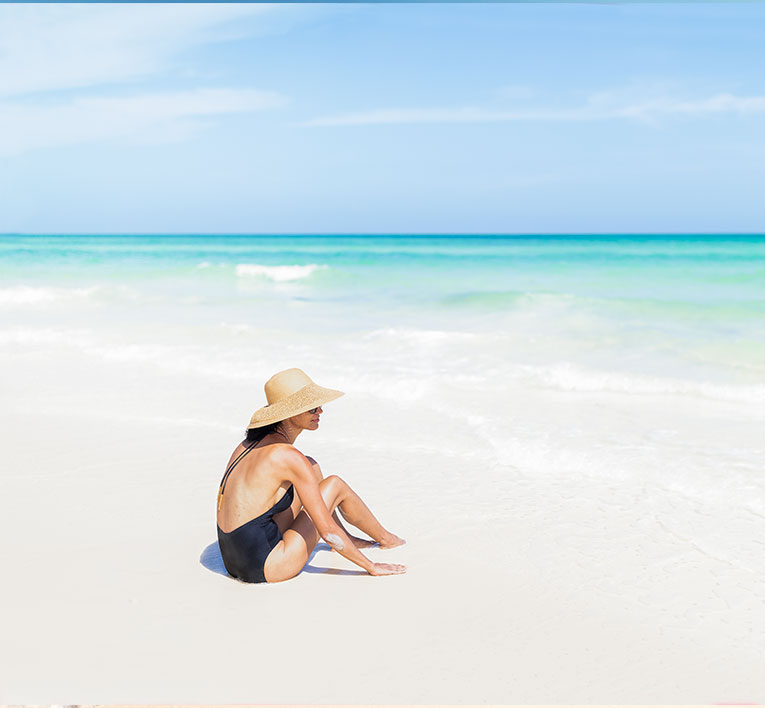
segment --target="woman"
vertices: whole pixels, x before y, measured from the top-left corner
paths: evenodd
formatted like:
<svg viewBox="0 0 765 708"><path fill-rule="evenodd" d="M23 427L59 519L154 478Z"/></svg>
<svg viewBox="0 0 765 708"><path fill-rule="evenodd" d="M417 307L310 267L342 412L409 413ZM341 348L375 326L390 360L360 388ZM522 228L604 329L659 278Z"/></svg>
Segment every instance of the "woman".
<svg viewBox="0 0 765 708"><path fill-rule="evenodd" d="M323 405L341 396L342 392L318 387L301 369L289 369L272 376L265 385L267 405L253 414L246 438L233 453L219 490L217 518L219 546L226 568L231 575L246 582L280 582L296 576L303 568L320 537L340 554L372 575L404 574L404 565L372 562L358 549L376 544L383 549L403 545L403 540L384 529L357 494L338 476L323 477L316 461L300 453L292 444L303 430L317 430ZM350 536L337 518L336 508L346 521L370 536L374 542Z"/></svg>

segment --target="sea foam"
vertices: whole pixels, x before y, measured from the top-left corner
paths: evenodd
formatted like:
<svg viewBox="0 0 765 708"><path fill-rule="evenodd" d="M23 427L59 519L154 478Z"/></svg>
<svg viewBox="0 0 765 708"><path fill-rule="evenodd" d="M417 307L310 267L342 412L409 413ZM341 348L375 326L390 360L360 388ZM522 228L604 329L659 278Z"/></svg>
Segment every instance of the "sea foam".
<svg viewBox="0 0 765 708"><path fill-rule="evenodd" d="M315 271L327 269L327 265L312 264L304 265L289 265L269 266L257 264L238 264L236 267L236 274L241 277L254 276L261 276L276 282L284 282L304 279L312 275Z"/></svg>
<svg viewBox="0 0 765 708"><path fill-rule="evenodd" d="M67 288L19 285L0 289L0 305L11 305L46 304L59 302L65 300L88 298L98 290L97 286L82 288Z"/></svg>
<svg viewBox="0 0 765 708"><path fill-rule="evenodd" d="M589 393L612 393L646 395L689 395L734 402L760 404L765 402L765 385L745 385L719 384L706 381L685 380L668 377L660 377L631 373L589 370L564 362L549 366L539 366L521 365L513 367L515 376L537 386L572 392Z"/></svg>
<svg viewBox="0 0 765 708"><path fill-rule="evenodd" d="M385 352L379 366L396 361L399 366L391 368L393 383L389 380L383 397L418 398L421 392L418 385L402 392L395 389L394 382L402 376L402 370L408 371L411 377L433 382L443 376L443 383L456 384L463 380L471 386L496 386L496 382L519 384L526 387L582 394L597 393L636 396L664 395L701 397L707 399L755 405L765 404L765 383L738 383L700 378L688 368L687 375L674 375L668 371L665 375L652 375L635 363L631 369L613 367L603 362L566 360L562 357L573 353L561 350L557 356L549 348L521 351L520 342L505 333L485 333L389 327L373 330L361 336L355 352L356 358L371 361L378 351ZM544 350L545 362L528 363L529 356L538 359ZM419 371L417 366L424 366L425 370Z"/></svg>

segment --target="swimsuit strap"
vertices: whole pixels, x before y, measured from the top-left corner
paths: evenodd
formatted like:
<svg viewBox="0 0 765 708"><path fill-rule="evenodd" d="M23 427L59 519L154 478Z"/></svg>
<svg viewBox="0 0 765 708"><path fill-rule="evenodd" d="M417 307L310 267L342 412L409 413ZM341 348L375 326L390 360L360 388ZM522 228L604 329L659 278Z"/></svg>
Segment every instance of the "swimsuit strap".
<svg viewBox="0 0 765 708"><path fill-rule="evenodd" d="M250 445L241 453L237 457L229 466L224 474L220 487L218 497L218 510L220 510L221 505L226 483L230 474L239 462L256 446L259 441L255 441Z"/></svg>

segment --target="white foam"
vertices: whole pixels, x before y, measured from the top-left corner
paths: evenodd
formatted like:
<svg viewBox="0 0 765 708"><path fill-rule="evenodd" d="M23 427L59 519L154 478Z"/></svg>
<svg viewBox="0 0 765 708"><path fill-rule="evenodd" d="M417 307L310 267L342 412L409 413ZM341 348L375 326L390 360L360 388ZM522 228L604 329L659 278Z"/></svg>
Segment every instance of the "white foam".
<svg viewBox="0 0 765 708"><path fill-rule="evenodd" d="M447 345L457 342L471 342L483 336L477 333L460 331L450 331L426 329L400 328L389 327L374 330L363 335L362 340L369 340L386 339L399 344L404 343L419 344L428 346L435 345ZM484 339L492 335L483 335Z"/></svg>
<svg viewBox="0 0 765 708"><path fill-rule="evenodd" d="M249 324L243 323L228 323L224 322L220 324L221 328L237 336L257 332L259 328Z"/></svg>
<svg viewBox="0 0 765 708"><path fill-rule="evenodd" d="M636 394L661 394L696 395L719 400L747 403L765 403L765 385L737 385L719 384L705 381L687 380L603 371L590 371L566 362L544 367L524 365L515 367L518 378L523 378L536 385L560 390L576 392L602 392Z"/></svg>
<svg viewBox="0 0 765 708"><path fill-rule="evenodd" d="M40 287L20 285L6 288L0 288L0 305L12 305L45 304L58 302L65 300L87 298L97 291L99 287L74 288Z"/></svg>
<svg viewBox="0 0 765 708"><path fill-rule="evenodd" d="M652 375L641 370L641 358L633 364L592 360L587 351L567 353L590 361L561 361L551 347L538 348L524 347L525 342L506 332L492 332L482 333L401 328L381 328L363 335L357 356L369 361L376 353L370 346L385 351L379 363L383 365L396 359L401 361L388 378L384 387L376 384L370 377L360 377L358 390L365 390L382 397L403 400L418 400L426 392L418 382L427 381L434 382L440 374L444 384L474 385L478 391L486 383L508 382L540 388L568 392L649 395L695 396L715 400L754 404L765 404L765 385L759 382L738 383L702 378L707 373L691 367L682 370L677 366L663 375ZM427 366L426 370L420 370L420 362ZM562 349L561 342L554 343Z"/></svg>
<svg viewBox="0 0 765 708"><path fill-rule="evenodd" d="M381 399L410 404L422 400L427 394L436 379L435 377L427 379L422 376L389 372L389 376L380 376L379 372L368 374L346 368L343 376L345 390L374 396Z"/></svg>
<svg viewBox="0 0 765 708"><path fill-rule="evenodd" d="M25 347L38 352L45 346L59 354L65 349L108 362L123 364L147 365L154 369L160 369L178 374L186 373L230 380L241 376L237 362L210 355L210 351L204 348L160 343L131 343L106 339L96 330L45 328L36 329L26 328L0 330L0 346L13 345Z"/></svg>
<svg viewBox="0 0 765 708"><path fill-rule="evenodd" d="M304 265L291 265L269 266L257 264L238 264L236 267L236 275L240 277L257 276L261 276L276 282L284 282L304 279L312 275L315 271L327 269L327 265L312 264Z"/></svg>
<svg viewBox="0 0 765 708"><path fill-rule="evenodd" d="M47 345L57 351L67 348L89 354L98 345L99 341L94 331L86 329L44 327L40 328L15 327L0 331L0 345L14 345L39 351Z"/></svg>

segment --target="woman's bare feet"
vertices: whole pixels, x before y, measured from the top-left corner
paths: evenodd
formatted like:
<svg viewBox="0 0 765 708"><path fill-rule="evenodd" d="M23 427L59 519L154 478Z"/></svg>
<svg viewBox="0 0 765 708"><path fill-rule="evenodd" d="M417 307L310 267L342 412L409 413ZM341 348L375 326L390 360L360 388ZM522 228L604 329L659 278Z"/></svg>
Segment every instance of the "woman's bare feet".
<svg viewBox="0 0 765 708"><path fill-rule="evenodd" d="M355 548L369 548L374 547L378 545L376 541L361 538L348 534ZM335 548L331 548L332 552L336 550Z"/></svg>
<svg viewBox="0 0 765 708"><path fill-rule="evenodd" d="M387 535L379 541L379 548L384 549L388 549L397 547L405 544L406 541L395 535L387 532Z"/></svg>
<svg viewBox="0 0 765 708"><path fill-rule="evenodd" d="M354 546L357 548L368 548L376 546L377 544L376 542L368 539L364 539L353 536L350 536Z"/></svg>

